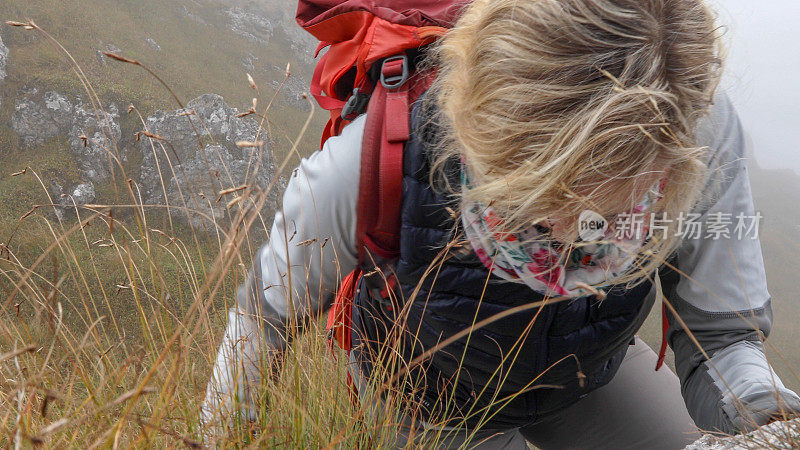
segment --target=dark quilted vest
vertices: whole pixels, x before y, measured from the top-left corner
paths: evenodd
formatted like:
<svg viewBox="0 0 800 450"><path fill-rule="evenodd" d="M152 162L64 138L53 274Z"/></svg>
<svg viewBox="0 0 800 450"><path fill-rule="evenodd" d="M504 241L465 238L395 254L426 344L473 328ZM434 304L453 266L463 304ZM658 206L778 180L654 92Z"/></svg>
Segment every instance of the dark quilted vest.
<svg viewBox="0 0 800 450"><path fill-rule="evenodd" d="M420 403L424 415L454 417L449 425L481 426L491 429L506 429L525 425L574 403L589 392L608 383L617 371L628 346L653 304L649 282L629 290L610 288L606 300L584 297L514 314L478 330L437 351L421 365L414 366L410 378L415 386L403 389ZM413 136L405 147L401 238L401 255L393 267L398 281L397 300L385 300L362 281L354 303L354 351L363 371L369 374L377 354L386 354L385 343L400 340L394 347L406 362L474 323L513 307L542 300L542 296L524 285L506 282L490 274L473 252L461 248L449 251L443 261L429 270L432 261L442 259L442 249L461 232L460 221L454 219L452 212L458 210L457 202L429 184L431 146L426 137L436 135L436 125L422 118L421 108L416 106L411 121ZM398 334L390 332L394 323L405 323ZM400 310L407 320L397 319Z"/></svg>

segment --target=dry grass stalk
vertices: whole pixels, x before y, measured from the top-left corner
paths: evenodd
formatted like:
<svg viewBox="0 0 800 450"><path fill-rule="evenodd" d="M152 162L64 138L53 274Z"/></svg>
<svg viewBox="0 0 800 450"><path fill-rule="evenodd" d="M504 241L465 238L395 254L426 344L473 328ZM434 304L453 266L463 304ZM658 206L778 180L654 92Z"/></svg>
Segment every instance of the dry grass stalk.
<svg viewBox="0 0 800 450"><path fill-rule="evenodd" d="M3 362L9 359L14 358L23 354L26 353L35 351L37 347L33 345L30 345L23 348L19 349L0 355L0 362Z"/></svg>
<svg viewBox="0 0 800 450"><path fill-rule="evenodd" d="M140 64L137 60L129 58L124 57L114 52L102 51L102 54L114 60L135 65L140 65Z"/></svg>
<svg viewBox="0 0 800 450"><path fill-rule="evenodd" d="M218 193L217 202L220 202L223 196L233 193L235 193L246 189L250 187L252 187L248 185L243 185L235 187L226 189L225 189L221 191Z"/></svg>

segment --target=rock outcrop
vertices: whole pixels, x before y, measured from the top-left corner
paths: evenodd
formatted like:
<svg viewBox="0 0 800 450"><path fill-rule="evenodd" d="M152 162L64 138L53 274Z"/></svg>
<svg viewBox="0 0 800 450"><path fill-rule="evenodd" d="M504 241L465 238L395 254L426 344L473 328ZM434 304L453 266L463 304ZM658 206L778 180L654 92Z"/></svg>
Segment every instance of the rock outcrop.
<svg viewBox="0 0 800 450"><path fill-rule="evenodd" d="M5 46L2 40L2 37L0 37L0 86L2 86L4 80L7 74L6 69L8 58L9 53L9 49ZM2 105L2 96L0 96L0 105Z"/></svg>
<svg viewBox="0 0 800 450"><path fill-rule="evenodd" d="M229 26L231 30L247 39L251 42L264 45L268 44L273 31L273 26L270 20L255 13L238 7L234 7L226 11L230 21Z"/></svg>
<svg viewBox="0 0 800 450"><path fill-rule="evenodd" d="M237 118L238 110L227 105L221 96L207 93L189 102L185 108L170 112L159 111L146 119L147 131L158 138L142 138L138 144L142 155L142 167L140 187L145 204L168 204L172 207L181 209L185 207L195 212L188 214L189 223L195 227L201 226L204 221L219 220L225 216L228 197L218 200L219 191L246 185L248 190L263 191L269 187L274 177L274 162L265 145L253 147L239 147L236 142L245 141L250 142L267 140L266 132L259 129L258 123L250 118ZM280 185L274 187L264 208L274 208Z"/></svg>
<svg viewBox="0 0 800 450"><path fill-rule="evenodd" d="M74 204L94 203L97 199L96 187L112 181L113 154L116 145L123 163L135 152L140 152L141 160L138 187L144 204L158 205L170 204L174 217L184 218L195 228L224 218L231 197L246 192L264 192L272 183L274 176L274 162L267 146L267 135L251 117L237 117L240 111L227 105L220 95L207 94L190 101L185 108L169 112L159 111L146 118L146 133L139 133L138 144L131 135L122 137L119 108L113 104L106 105L105 113L96 111L79 98L52 91L41 94L36 88L28 88L16 99L11 121L12 129L19 135L22 146L33 150L51 139L64 138L79 170L79 179L67 184L62 180L53 180L52 193L55 201L64 205L66 211ZM265 205L265 213L275 206L281 185L277 182ZM244 187L230 196L219 198L220 191L238 187ZM236 146L240 141L260 143L255 146Z"/></svg>
<svg viewBox="0 0 800 450"><path fill-rule="evenodd" d="M91 182L81 183L66 192L63 186L59 182L55 181L51 183L50 194L54 203L62 206L54 209L55 215L60 219L74 216L75 206L92 203L96 200L95 185Z"/></svg>
<svg viewBox="0 0 800 450"><path fill-rule="evenodd" d="M286 102L304 112L310 110L309 101L303 96L308 94L309 83L299 76L293 75L282 82L275 80L271 81L269 85L271 89L276 90L280 88ZM281 84L283 85L281 89Z"/></svg>
<svg viewBox="0 0 800 450"><path fill-rule="evenodd" d="M741 449L796 449L800 444L800 419L795 419L790 421L774 422L745 435L726 437L718 437L711 435L706 435L684 449L686 450L718 450Z"/></svg>
<svg viewBox="0 0 800 450"><path fill-rule="evenodd" d="M157 51L161 51L161 47L154 39L150 38L146 38L145 41L150 47Z"/></svg>
<svg viewBox="0 0 800 450"><path fill-rule="evenodd" d="M39 145L56 136L65 136L79 168L83 180L96 183L108 180L112 172L109 152L113 150L113 142L118 141L121 136L121 130L119 122L119 110L115 104L109 104L105 109L105 113L95 110L91 105L87 105L79 98L71 98L66 95L50 90L40 97L37 89L31 89L15 101L15 107L11 120L12 129L20 136L23 145L27 147Z"/></svg>
<svg viewBox="0 0 800 450"><path fill-rule="evenodd" d="M3 44L2 37L0 37L0 86L6 76L6 68L9 51L7 47Z"/></svg>

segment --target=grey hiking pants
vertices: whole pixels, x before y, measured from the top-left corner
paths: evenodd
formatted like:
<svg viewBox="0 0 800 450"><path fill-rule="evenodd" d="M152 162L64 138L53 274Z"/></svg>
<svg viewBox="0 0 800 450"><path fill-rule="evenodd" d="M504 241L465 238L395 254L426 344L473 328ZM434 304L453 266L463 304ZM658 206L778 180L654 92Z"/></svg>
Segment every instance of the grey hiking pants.
<svg viewBox="0 0 800 450"><path fill-rule="evenodd" d="M626 356L615 378L607 385L592 392L588 396L554 416L527 427L507 430L481 430L475 433L468 442L465 433L454 429L442 431L441 436L446 436L445 442L438 448L491 449L527 450L526 441L541 449L680 449L699 438L699 434L685 407L677 376L666 366L655 372L657 356L649 346L637 337L634 345L629 348ZM410 419L406 419L405 426L400 426L396 448L404 448L408 445ZM416 442L411 447L429 447L423 442ZM357 385L361 385L359 375L354 372L353 377Z"/></svg>

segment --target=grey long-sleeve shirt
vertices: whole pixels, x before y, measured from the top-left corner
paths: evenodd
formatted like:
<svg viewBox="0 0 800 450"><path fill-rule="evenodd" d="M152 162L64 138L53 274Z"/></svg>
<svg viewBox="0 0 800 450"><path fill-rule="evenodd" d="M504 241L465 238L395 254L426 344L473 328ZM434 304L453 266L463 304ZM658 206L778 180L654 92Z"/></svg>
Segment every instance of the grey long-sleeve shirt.
<svg viewBox="0 0 800 450"><path fill-rule="evenodd" d="M697 134L700 145L710 146L709 174L704 200L695 210L694 223L727 223L728 237L701 230L699 237L686 238L677 254L677 266L682 275L664 283L664 293L704 350L700 351L678 321L670 315L669 342L676 355L676 365L687 407L698 427L731 432L764 423L768 416L784 409L800 412L800 397L785 388L766 360L760 335L769 335L772 318L760 245L753 229L741 230L740 215L746 221L755 215L744 158L744 141L738 118L727 97L719 94L710 114L701 124ZM227 334L219 353L203 411L207 415L234 395L246 399L248 386L257 381L257 370L251 369L260 351L285 347L285 325L291 321L299 321L329 305L340 278L355 268L357 262L355 234L361 143L365 120L363 116L345 128L341 135L328 140L323 149L304 159L292 175L284 195L282 211L277 212L268 242L259 252L246 283L238 290L239 313L232 312ZM267 323L261 331L254 323L254 315ZM243 336L251 337L247 344L235 344Z"/></svg>

